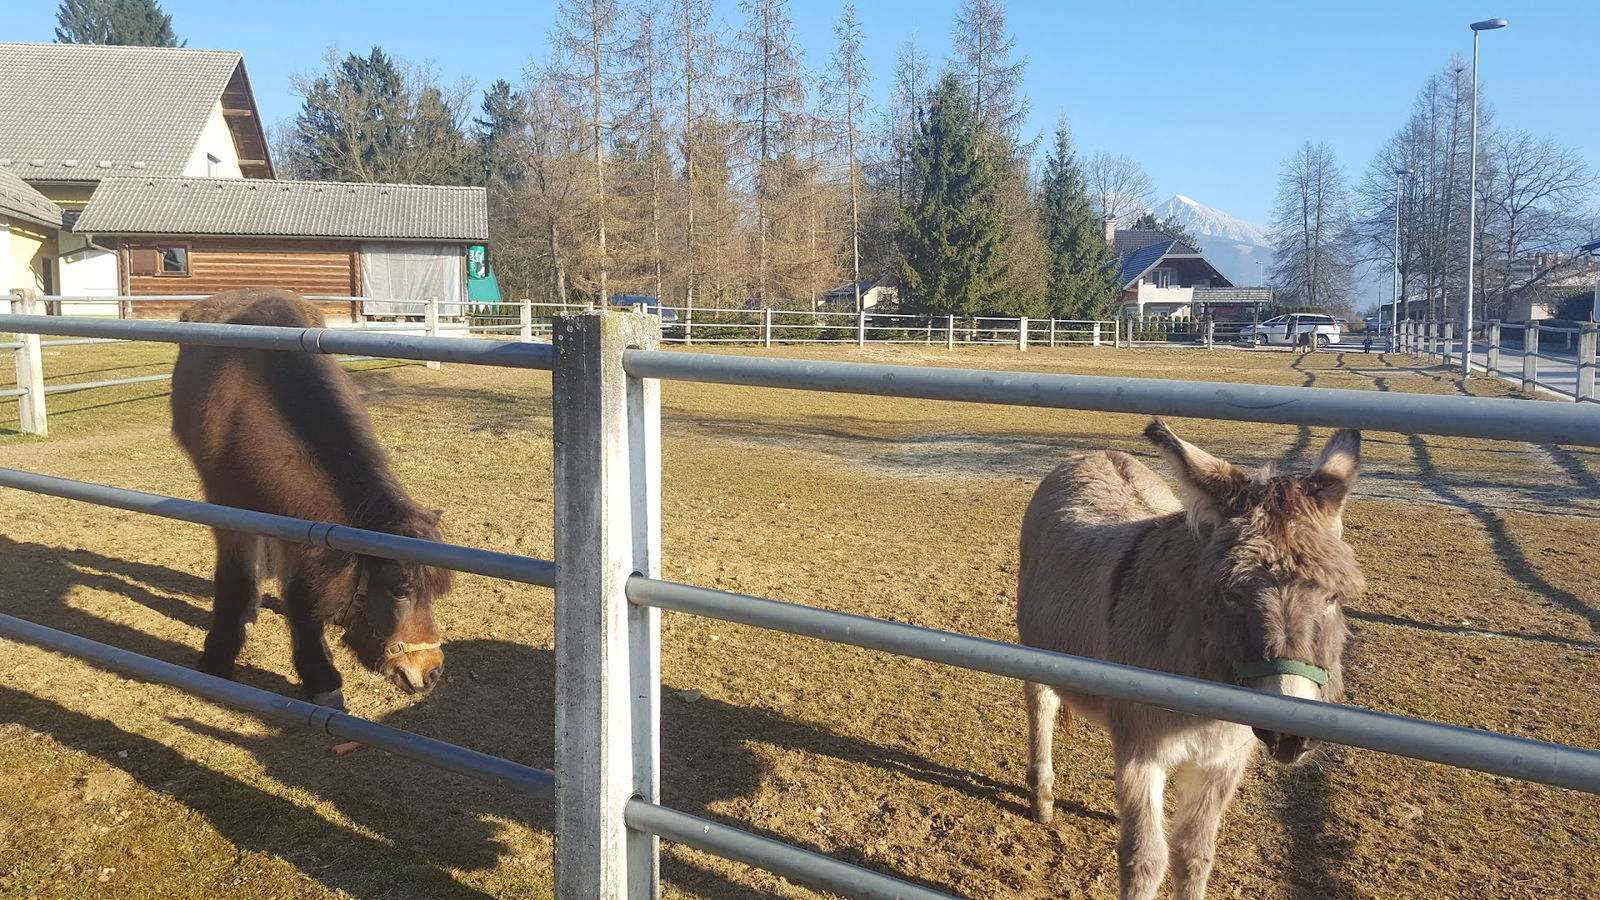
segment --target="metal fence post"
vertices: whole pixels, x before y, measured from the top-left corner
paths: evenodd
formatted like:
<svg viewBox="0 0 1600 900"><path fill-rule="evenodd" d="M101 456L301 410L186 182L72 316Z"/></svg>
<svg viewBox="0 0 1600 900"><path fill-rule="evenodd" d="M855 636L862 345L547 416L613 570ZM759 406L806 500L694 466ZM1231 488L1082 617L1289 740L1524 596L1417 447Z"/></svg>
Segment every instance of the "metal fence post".
<svg viewBox="0 0 1600 900"><path fill-rule="evenodd" d="M520 334L522 342L530 342L532 338L532 303L531 298L526 298L521 301L519 310L520 326Z"/></svg>
<svg viewBox="0 0 1600 900"><path fill-rule="evenodd" d="M1499 365L1501 334L1501 323L1497 319L1488 321L1486 328L1488 345L1486 355L1486 372L1491 376L1499 375Z"/></svg>
<svg viewBox="0 0 1600 900"><path fill-rule="evenodd" d="M947 350L953 350L955 345L955 316L950 314L947 318L947 334L946 338Z"/></svg>
<svg viewBox="0 0 1600 900"><path fill-rule="evenodd" d="M439 319L439 298L435 296L426 297L426 305L424 313L425 323L425 333L430 337L438 335ZM441 365L438 361L426 361L426 367L435 370L440 369Z"/></svg>
<svg viewBox="0 0 1600 900"><path fill-rule="evenodd" d="M1537 357L1539 346L1539 333L1537 323L1530 321L1525 325L1523 361L1522 390L1526 393L1534 393L1537 383Z"/></svg>
<svg viewBox="0 0 1600 900"><path fill-rule="evenodd" d="M660 343L660 320L654 316L601 311L557 318L554 333L554 402L556 574L555 720L556 806L555 896L607 900L643 900L656 897L659 879L658 838L626 827L623 813L630 796L659 802L659 610L627 602L625 584L632 572L659 578L660 462L660 382L629 377L621 366L625 348L656 349Z"/></svg>
<svg viewBox="0 0 1600 900"><path fill-rule="evenodd" d="M1024 351L1027 349L1029 320L1027 317L1019 317L1018 322L1018 349Z"/></svg>
<svg viewBox="0 0 1600 900"><path fill-rule="evenodd" d="M857 323L856 327L857 333L857 342L858 346L864 346L866 342L866 313L864 309L856 311Z"/></svg>
<svg viewBox="0 0 1600 900"><path fill-rule="evenodd" d="M772 322L773 316L771 307L764 307L762 311L763 319L763 345L769 349L772 345Z"/></svg>
<svg viewBox="0 0 1600 900"><path fill-rule="evenodd" d="M40 334L19 333L17 338L21 345L15 352L15 374L18 388L28 392L18 396L20 429L24 433L46 436L48 432L40 340ZM15 312L24 315L38 315L42 312L36 289L24 288L17 292L12 306Z"/></svg>
<svg viewBox="0 0 1600 900"><path fill-rule="evenodd" d="M1597 327L1593 322L1580 325L1578 356L1578 368L1576 374L1576 397L1579 402L1595 402L1595 372L1597 349Z"/></svg>

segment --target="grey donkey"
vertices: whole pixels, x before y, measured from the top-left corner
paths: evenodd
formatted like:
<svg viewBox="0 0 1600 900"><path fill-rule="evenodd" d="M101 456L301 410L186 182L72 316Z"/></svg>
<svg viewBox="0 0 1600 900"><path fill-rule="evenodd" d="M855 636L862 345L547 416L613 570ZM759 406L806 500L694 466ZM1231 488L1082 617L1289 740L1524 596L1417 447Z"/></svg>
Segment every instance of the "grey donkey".
<svg viewBox="0 0 1600 900"><path fill-rule="evenodd" d="M1144 431L1172 467L1185 497L1181 503L1160 477L1130 455L1113 451L1093 453L1062 464L1044 479L1025 512L1017 599L1020 641L1031 646L1305 698L1337 701L1343 694L1341 659L1347 633L1341 605L1362 592L1365 582L1353 553L1343 539L1342 512L1358 469L1360 432L1335 432L1310 475L1247 472L1179 438L1160 418ZM1054 807L1052 741L1058 716L1065 726L1074 712L1111 733L1120 824L1118 854L1123 900L1153 898L1170 867L1178 900L1202 899L1212 867L1218 825L1260 741L1282 763L1296 762L1315 747L1314 740L1222 722L1030 683L1025 686L1029 728L1029 780L1033 818L1049 823ZM1170 829L1163 820L1163 797L1169 776L1177 790Z"/></svg>

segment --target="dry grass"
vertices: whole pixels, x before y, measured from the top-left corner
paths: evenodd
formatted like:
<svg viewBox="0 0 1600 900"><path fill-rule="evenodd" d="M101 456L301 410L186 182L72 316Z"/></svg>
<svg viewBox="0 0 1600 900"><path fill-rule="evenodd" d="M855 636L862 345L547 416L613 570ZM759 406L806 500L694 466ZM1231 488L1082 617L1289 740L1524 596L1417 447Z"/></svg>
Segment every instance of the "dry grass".
<svg viewBox="0 0 1600 900"><path fill-rule="evenodd" d="M16 785L0 794L0 896L482 897L550 895L548 808L370 750L334 760L329 741L13 643L0 643L0 763ZM668 613L663 630L666 690L701 689L703 700L664 704L664 802L969 897L1115 896L1115 824L1106 739L1081 724L1058 748L1060 816L1047 828L1025 818L1023 726L1017 685L1000 678ZM1144 455L1137 417L670 383L665 393L664 569L678 580L1007 640L1014 637L1015 530L1033 483L1066 452L1116 446ZM1590 450L1370 433L1348 534L1372 586L1351 612L1350 701L1366 707L1593 747L1600 729L1600 607L1589 552L1600 540L1600 459ZM1592 797L1350 749L1334 749L1294 771L1259 766L1224 823L1212 895L1302 898L1600 896L1600 816ZM453 541L549 558L552 548L548 377L539 373L371 364L357 377L405 481L420 499L445 509ZM192 665L207 621L209 538L201 528L9 491L0 523L0 609L171 661ZM451 641L447 682L432 699L414 704L344 661L353 712L538 766L551 765L551 596L543 590L466 575L441 615ZM1374 355L1163 351L803 350L778 355L1446 393L1458 390L1441 372ZM194 477L166 433L165 387L149 385L52 396L52 438L15 436L14 407L0 407L0 464L182 496L199 496ZM810 896L765 873L671 846L663 863L669 896ZM1237 462L1310 461L1323 431L1178 420L1180 433ZM46 365L62 381L159 371L170 349L104 346L64 349ZM286 636L269 613L242 659L242 681L293 693ZM1478 378L1470 391L1503 395L1508 387Z"/></svg>

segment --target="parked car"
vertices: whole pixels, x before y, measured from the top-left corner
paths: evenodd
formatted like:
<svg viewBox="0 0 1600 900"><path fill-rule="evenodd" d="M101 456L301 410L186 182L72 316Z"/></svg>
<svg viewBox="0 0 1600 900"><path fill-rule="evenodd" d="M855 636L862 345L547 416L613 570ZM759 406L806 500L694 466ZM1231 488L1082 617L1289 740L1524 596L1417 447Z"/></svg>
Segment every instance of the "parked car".
<svg viewBox="0 0 1600 900"><path fill-rule="evenodd" d="M1302 313L1279 316L1260 323L1246 326L1240 331L1240 340L1260 346L1294 346L1298 341L1299 335L1308 332L1314 333L1318 347L1326 347L1341 340L1341 330L1337 320L1327 315Z"/></svg>
<svg viewBox="0 0 1600 900"><path fill-rule="evenodd" d="M608 301L612 307L632 309L642 306L644 312L661 317L663 334L669 335L680 334L682 329L677 312L672 308L663 306L658 298L646 295L630 294L613 294Z"/></svg>

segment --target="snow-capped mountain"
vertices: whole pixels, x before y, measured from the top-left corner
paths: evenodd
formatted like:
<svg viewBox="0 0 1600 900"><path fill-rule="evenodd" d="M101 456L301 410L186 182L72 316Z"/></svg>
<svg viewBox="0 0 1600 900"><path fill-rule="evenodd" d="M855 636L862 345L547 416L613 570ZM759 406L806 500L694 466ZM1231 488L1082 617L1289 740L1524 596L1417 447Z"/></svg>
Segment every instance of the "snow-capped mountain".
<svg viewBox="0 0 1600 900"><path fill-rule="evenodd" d="M1264 271L1271 267L1273 238L1270 228L1237 218L1180 194L1156 208L1155 214L1162 219L1173 217L1197 237L1205 257L1237 286L1256 286L1262 282L1255 263L1260 262Z"/></svg>

